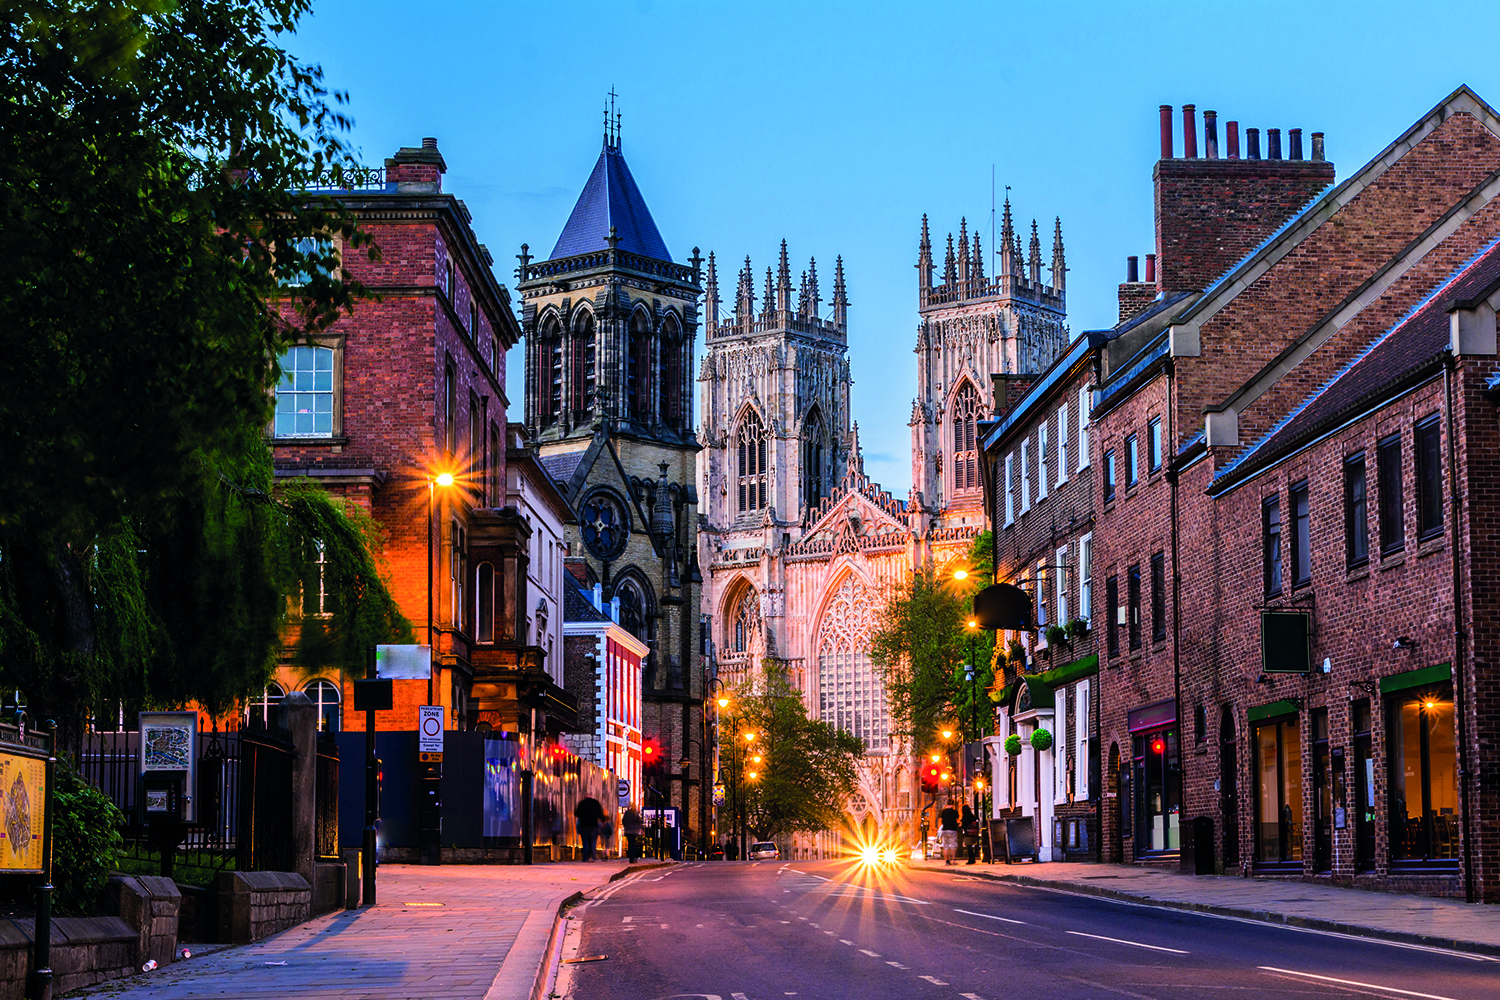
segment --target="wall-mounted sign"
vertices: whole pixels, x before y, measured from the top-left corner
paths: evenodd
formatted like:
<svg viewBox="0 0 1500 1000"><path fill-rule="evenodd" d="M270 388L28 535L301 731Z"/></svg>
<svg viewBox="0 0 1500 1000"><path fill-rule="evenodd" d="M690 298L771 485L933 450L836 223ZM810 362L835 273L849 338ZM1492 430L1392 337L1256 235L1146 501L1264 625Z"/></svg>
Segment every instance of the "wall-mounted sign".
<svg viewBox="0 0 1500 1000"><path fill-rule="evenodd" d="M0 870L11 872L41 872L46 795L46 760L0 748Z"/></svg>
<svg viewBox="0 0 1500 1000"><path fill-rule="evenodd" d="M376 674L378 678L396 680L427 680L431 676L432 668L431 647L426 645L376 645Z"/></svg>
<svg viewBox="0 0 1500 1000"><path fill-rule="evenodd" d="M189 823L196 821L195 799L197 759L198 713L190 711L172 712L143 712L139 714L140 737L139 769L141 777L142 807L148 815L174 815Z"/></svg>
<svg viewBox="0 0 1500 1000"><path fill-rule="evenodd" d="M444 707L424 705L418 707L419 717L419 753L440 753L444 751Z"/></svg>

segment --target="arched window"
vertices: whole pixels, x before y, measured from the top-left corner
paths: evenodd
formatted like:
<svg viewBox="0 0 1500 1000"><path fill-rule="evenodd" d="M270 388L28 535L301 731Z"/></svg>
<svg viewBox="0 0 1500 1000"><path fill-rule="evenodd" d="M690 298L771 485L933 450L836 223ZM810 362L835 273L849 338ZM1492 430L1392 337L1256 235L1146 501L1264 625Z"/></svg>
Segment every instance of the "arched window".
<svg viewBox="0 0 1500 1000"><path fill-rule="evenodd" d="M648 642L650 638L649 606L647 598L639 583L634 579L627 578L617 585L614 596L619 600L621 626L643 642Z"/></svg>
<svg viewBox="0 0 1500 1000"><path fill-rule="evenodd" d="M733 616L729 641L730 650L735 653L744 653L749 649L753 637L760 626L760 596L754 587L747 586L734 605Z"/></svg>
<svg viewBox="0 0 1500 1000"><path fill-rule="evenodd" d="M572 350L571 407L575 421L584 419L594 404L596 380L596 353L597 349L595 323L592 311L582 309L574 321Z"/></svg>
<svg viewBox="0 0 1500 1000"><path fill-rule="evenodd" d="M322 347L301 346L292 348L279 358L282 376L276 390L276 410L274 431L275 437L328 437L333 435L334 399L334 350Z"/></svg>
<svg viewBox="0 0 1500 1000"><path fill-rule="evenodd" d="M972 383L965 381L953 400L951 417L953 458L951 465L953 477L953 488L955 492L977 490L981 488L978 471L976 439L976 424L983 414L978 392Z"/></svg>
<svg viewBox="0 0 1500 1000"><path fill-rule="evenodd" d="M553 426L561 416L563 396L563 359L561 331L555 317L549 316L544 322L539 340L540 354L538 367L542 369L539 373L545 380L541 391L545 394L538 400L542 426Z"/></svg>
<svg viewBox="0 0 1500 1000"><path fill-rule="evenodd" d="M651 331L649 319L643 310L636 310L632 315L630 322L627 349L627 394L630 417L640 421L649 420L652 403L651 362Z"/></svg>
<svg viewBox="0 0 1500 1000"><path fill-rule="evenodd" d="M313 703L317 711L317 728L321 731L335 732L339 730L341 725L341 694L338 686L327 680L319 679L311 682L304 688L304 692Z"/></svg>
<svg viewBox="0 0 1500 1000"><path fill-rule="evenodd" d="M824 426L819 412L815 407L804 421L802 441L803 505L809 509L815 507L824 496Z"/></svg>
<svg viewBox="0 0 1500 1000"><path fill-rule="evenodd" d="M475 641L479 643L491 643L495 641L494 630L495 615L494 598L494 571L491 563L483 562L478 565L476 572L476 582Z"/></svg>
<svg viewBox="0 0 1500 1000"><path fill-rule="evenodd" d="M742 513L766 508L768 500L767 469L767 446L765 429L758 415L752 410L744 415L738 433L738 510Z"/></svg>
<svg viewBox="0 0 1500 1000"><path fill-rule="evenodd" d="M274 682L270 682L258 698L252 698L246 706L245 715L246 727L254 730L264 730L270 727L276 709L285 694L284 690Z"/></svg>
<svg viewBox="0 0 1500 1000"><path fill-rule="evenodd" d="M664 325L661 341L661 357L660 404L658 410L664 425L681 430L684 419L683 362L684 347L680 329L675 316L669 315Z"/></svg>
<svg viewBox="0 0 1500 1000"><path fill-rule="evenodd" d="M874 612L868 593L858 579L851 575L846 577L826 607L818 630L819 714L821 720L837 726L864 740L867 752L885 752L889 745L885 693L881 678L868 657L869 638L874 622Z"/></svg>

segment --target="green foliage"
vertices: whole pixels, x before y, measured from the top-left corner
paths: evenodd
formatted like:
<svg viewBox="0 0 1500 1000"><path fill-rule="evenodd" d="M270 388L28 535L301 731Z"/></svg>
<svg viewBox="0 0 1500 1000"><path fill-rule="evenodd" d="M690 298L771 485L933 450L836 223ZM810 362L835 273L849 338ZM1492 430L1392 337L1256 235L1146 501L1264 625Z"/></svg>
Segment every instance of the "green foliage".
<svg viewBox="0 0 1500 1000"><path fill-rule="evenodd" d="M1059 645L1067 644L1069 640L1069 635L1066 629L1060 625L1052 625L1047 628L1045 634L1050 648Z"/></svg>
<svg viewBox="0 0 1500 1000"><path fill-rule="evenodd" d="M1020 754L1022 747L1022 741L1020 736L1016 734L1010 734L1004 742L1004 747L1007 753L1012 757Z"/></svg>
<svg viewBox="0 0 1500 1000"><path fill-rule="evenodd" d="M262 684L273 666L289 599L310 573L315 538L329 551L342 586L338 634L323 646L344 663L356 638L395 637L403 628L370 561L367 531L335 529L326 515L338 506L302 490L274 489L266 432L280 354L351 309L362 288L340 276L338 257L369 246L350 215L332 200L301 193L315 177L335 187L356 164L341 136L349 122L330 106L319 68L298 62L276 44L309 8L309 0L138 0L101 6L64 0L16 0L0 40L0 213L0 415L7 469L0 481L0 684L23 689L34 714L57 715L66 731L104 698L123 698L134 705L200 703L215 711ZM277 275L307 274L291 296Z"/></svg>
<svg viewBox="0 0 1500 1000"><path fill-rule="evenodd" d="M1068 623L1067 627L1067 631L1070 641L1075 643L1087 636L1089 629L1089 622L1085 619L1075 618Z"/></svg>
<svg viewBox="0 0 1500 1000"><path fill-rule="evenodd" d="M53 874L56 909L63 914L82 914L88 912L103 891L123 843L121 833L124 817L107 796L83 778L67 759L59 759L54 771Z"/></svg>
<svg viewBox="0 0 1500 1000"><path fill-rule="evenodd" d="M989 583L990 537L988 532L979 535L964 562L970 576L962 581L920 570L889 592L871 639L870 656L883 672L895 733L924 745L946 720L965 731L975 724L985 733L992 727L995 641L994 632L967 628L974 594ZM976 668L976 678L971 684L964 666L972 662Z"/></svg>
<svg viewBox="0 0 1500 1000"><path fill-rule="evenodd" d="M1030 741L1033 748L1039 751L1047 751L1053 744L1053 738L1051 733L1044 729L1038 728L1031 735Z"/></svg>
<svg viewBox="0 0 1500 1000"><path fill-rule="evenodd" d="M1026 652L1024 645L1017 639L1012 639L1008 646L1009 658L1009 664L1011 668L1018 676L1025 672Z"/></svg>
<svg viewBox="0 0 1500 1000"><path fill-rule="evenodd" d="M721 721L721 767L730 785L730 805L743 808L748 827L757 839L767 840L785 833L822 831L836 828L857 785L857 766L865 751L863 740L827 723L810 719L800 696L774 664L768 661L760 691L734 691L729 712ZM742 738L747 731L757 734L753 743ZM752 759L758 754L762 759L758 765Z"/></svg>

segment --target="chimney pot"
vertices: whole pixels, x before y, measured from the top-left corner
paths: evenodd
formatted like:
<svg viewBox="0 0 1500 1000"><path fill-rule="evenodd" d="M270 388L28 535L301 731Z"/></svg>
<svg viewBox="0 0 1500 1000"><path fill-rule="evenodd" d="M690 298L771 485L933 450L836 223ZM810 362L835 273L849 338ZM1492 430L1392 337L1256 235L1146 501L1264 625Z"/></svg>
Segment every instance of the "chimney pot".
<svg viewBox="0 0 1500 1000"><path fill-rule="evenodd" d="M1127 256L1127 283L1135 283L1139 282L1138 262L1138 256Z"/></svg>
<svg viewBox="0 0 1500 1000"><path fill-rule="evenodd" d="M434 150L438 148L438 143L436 137L424 137L422 140L422 148Z"/></svg>
<svg viewBox="0 0 1500 1000"><path fill-rule="evenodd" d="M1172 105L1160 105L1159 109L1160 119L1160 143L1161 147L1160 158L1169 160L1173 155L1173 144Z"/></svg>
<svg viewBox="0 0 1500 1000"><path fill-rule="evenodd" d="M1267 158L1273 160L1278 160L1282 159L1281 133L1279 129L1267 129Z"/></svg>
<svg viewBox="0 0 1500 1000"><path fill-rule="evenodd" d="M1145 282L1155 284L1157 279L1156 272L1156 254L1146 254L1146 265Z"/></svg>
<svg viewBox="0 0 1500 1000"><path fill-rule="evenodd" d="M1195 105L1185 104L1182 109L1184 140L1184 158L1198 158Z"/></svg>
<svg viewBox="0 0 1500 1000"><path fill-rule="evenodd" d="M1217 123L1216 111L1206 110L1204 114L1204 136L1205 156L1210 159L1217 159L1219 154Z"/></svg>
<svg viewBox="0 0 1500 1000"><path fill-rule="evenodd" d="M1245 129L1247 152L1247 158L1251 160L1258 160L1261 158L1260 141L1260 129L1252 128Z"/></svg>
<svg viewBox="0 0 1500 1000"><path fill-rule="evenodd" d="M1227 121L1226 126L1226 136L1227 158L1232 159L1238 159L1240 154L1239 141L1239 129L1237 121Z"/></svg>
<svg viewBox="0 0 1500 1000"><path fill-rule="evenodd" d="M1325 159L1324 138L1324 132L1312 132L1311 137L1312 153L1311 158L1315 161L1322 161Z"/></svg>
<svg viewBox="0 0 1500 1000"><path fill-rule="evenodd" d="M1289 158L1292 160L1303 160L1302 130L1298 128L1288 130L1289 148Z"/></svg>

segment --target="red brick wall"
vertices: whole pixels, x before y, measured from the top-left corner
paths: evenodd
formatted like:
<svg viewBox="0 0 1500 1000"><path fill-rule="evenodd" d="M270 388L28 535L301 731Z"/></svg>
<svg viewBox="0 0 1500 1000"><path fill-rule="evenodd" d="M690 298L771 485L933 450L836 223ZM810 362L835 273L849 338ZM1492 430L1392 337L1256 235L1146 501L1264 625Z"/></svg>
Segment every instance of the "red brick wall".
<svg viewBox="0 0 1500 1000"><path fill-rule="evenodd" d="M1119 315L1119 322L1123 322L1146 310L1153 302L1157 293L1157 289L1155 283L1139 282L1129 282L1118 285Z"/></svg>

